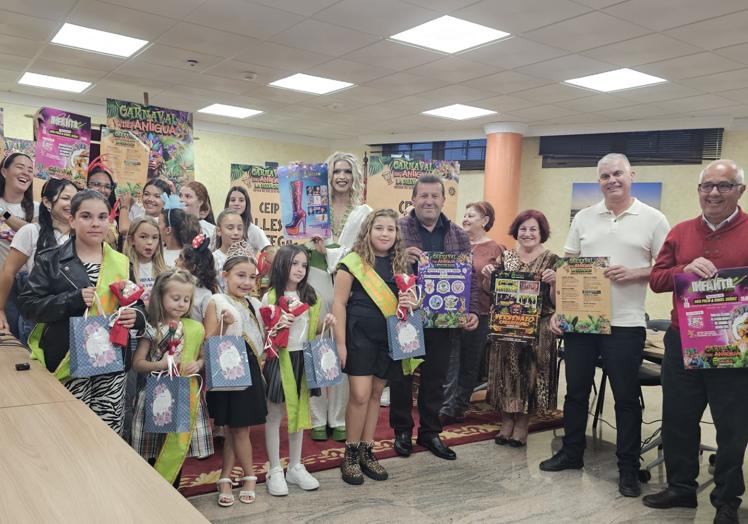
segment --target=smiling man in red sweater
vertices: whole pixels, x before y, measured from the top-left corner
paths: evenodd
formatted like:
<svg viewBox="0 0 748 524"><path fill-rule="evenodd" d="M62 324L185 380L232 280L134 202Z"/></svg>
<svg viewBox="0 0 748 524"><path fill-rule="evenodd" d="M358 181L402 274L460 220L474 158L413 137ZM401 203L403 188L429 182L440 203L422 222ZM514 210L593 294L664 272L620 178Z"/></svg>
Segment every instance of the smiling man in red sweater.
<svg viewBox="0 0 748 524"><path fill-rule="evenodd" d="M748 370L735 369L689 370L684 369L677 317L674 305L671 326L665 336L665 356L662 369L663 411L662 434L668 486L664 491L644 497L643 503L652 508L697 507L696 492L699 469L700 419L708 403L716 428L718 449L715 466L715 486L710 496L712 504L718 509L714 523L738 522L737 509L745 490L742 468L748 436L748 420L745 415L745 400L748 396ZM730 160L718 160L709 164L701 173L698 191L702 215L674 226L658 255L650 277L650 286L656 293L673 292L674 274L689 272L704 278L712 278L718 269L748 266L748 216L737 205L745 190L743 170Z"/></svg>

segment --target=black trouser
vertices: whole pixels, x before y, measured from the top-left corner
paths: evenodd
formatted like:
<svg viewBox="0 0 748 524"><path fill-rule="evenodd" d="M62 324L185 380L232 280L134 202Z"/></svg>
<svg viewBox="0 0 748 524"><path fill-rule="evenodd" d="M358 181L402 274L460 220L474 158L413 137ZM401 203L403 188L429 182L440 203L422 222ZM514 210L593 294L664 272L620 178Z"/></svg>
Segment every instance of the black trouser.
<svg viewBox="0 0 748 524"><path fill-rule="evenodd" d="M614 395L617 433L617 454L619 470L638 470L641 441L641 405L639 400L640 390L638 371L641 364L646 333L644 327L612 327L612 333L608 335L568 334L564 335L565 369L567 388L564 405L564 429L563 450L572 458L581 460L586 444L586 432L590 393L593 383L598 356L602 356L602 362L607 374L609 383Z"/></svg>
<svg viewBox="0 0 748 524"><path fill-rule="evenodd" d="M425 361L420 367L420 381L418 399L418 405L420 424L418 432L420 437L429 438L439 434L443 429L439 421L439 412L442 406L444 398L443 390L452 344L456 335L456 329L438 329L430 328L424 330L426 352ZM396 375L390 382L390 426L397 432L412 432L414 424L412 413L412 375L403 376L401 367L399 367Z"/></svg>
<svg viewBox="0 0 748 524"><path fill-rule="evenodd" d="M695 494L698 484L696 480L699 473L700 421L705 408L708 403L716 430L717 450L714 476L715 486L710 495L711 503L717 507L728 504L737 508L741 502L740 497L745 490L742 467L748 436L748 420L745 407L748 396L748 370L734 369L689 370L684 368L680 337L677 330L670 328L664 337L665 351L662 374L663 402L663 421L662 426L663 448L669 487L686 494Z"/></svg>
<svg viewBox="0 0 748 524"><path fill-rule="evenodd" d="M473 391L476 386L482 362L485 358L485 351L489 326L489 315L479 315L479 324L475 330L471 331L462 330L457 338L457 343L452 345L445 382L444 393L444 403L441 409L443 415L455 417L462 417L469 406Z"/></svg>

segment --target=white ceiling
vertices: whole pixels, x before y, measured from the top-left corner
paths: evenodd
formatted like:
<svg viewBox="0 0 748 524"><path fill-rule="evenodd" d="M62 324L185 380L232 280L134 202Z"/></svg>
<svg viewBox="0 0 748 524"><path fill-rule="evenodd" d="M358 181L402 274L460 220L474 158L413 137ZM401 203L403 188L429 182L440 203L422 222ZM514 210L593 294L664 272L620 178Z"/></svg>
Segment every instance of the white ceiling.
<svg viewBox="0 0 748 524"><path fill-rule="evenodd" d="M657 119L663 126L714 117L748 117L748 1L737 0L401 0L0 0L0 91L104 106L107 96L140 101L147 90L152 104L194 111L215 102L265 110L264 114L244 120L198 115L195 121L313 137L330 141L359 140L363 137L447 133L458 135L496 121L520 122L537 128L578 129L581 124L602 128L636 127L636 121ZM452 56L395 43L386 37L446 14L513 33L512 38ZM65 21L149 40L151 45L129 60L58 47L48 42ZM562 80L606 71L625 66L669 79L668 84L604 95L558 83ZM358 84L350 89L323 97L266 87L268 83L299 71ZM69 94L17 85L17 80L26 71L92 81L94 85L83 94ZM496 110L500 115L459 122L421 116L420 112L457 102ZM257 74L254 80L244 79L249 71ZM192 68L187 59L199 60Z"/></svg>

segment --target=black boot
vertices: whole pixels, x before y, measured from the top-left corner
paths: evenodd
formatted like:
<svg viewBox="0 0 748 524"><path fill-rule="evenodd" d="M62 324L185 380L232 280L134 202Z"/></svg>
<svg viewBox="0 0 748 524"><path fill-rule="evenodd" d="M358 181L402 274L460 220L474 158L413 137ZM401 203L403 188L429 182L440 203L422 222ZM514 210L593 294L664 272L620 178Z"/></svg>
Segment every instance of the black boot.
<svg viewBox="0 0 748 524"><path fill-rule="evenodd" d="M341 467L342 479L346 483L354 485L361 485L364 481L361 467L359 464L359 443L354 444L346 443L345 454Z"/></svg>
<svg viewBox="0 0 748 524"><path fill-rule="evenodd" d="M377 460L373 453L373 442L367 443L361 442L359 445L359 463L362 471L365 475L374 480L382 481L388 479L388 474L384 467Z"/></svg>

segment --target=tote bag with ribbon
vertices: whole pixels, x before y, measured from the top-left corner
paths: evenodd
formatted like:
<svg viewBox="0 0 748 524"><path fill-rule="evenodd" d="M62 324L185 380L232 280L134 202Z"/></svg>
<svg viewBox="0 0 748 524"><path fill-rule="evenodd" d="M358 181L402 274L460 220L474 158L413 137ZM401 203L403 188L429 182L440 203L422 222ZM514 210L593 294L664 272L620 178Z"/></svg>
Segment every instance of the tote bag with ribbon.
<svg viewBox="0 0 748 524"><path fill-rule="evenodd" d="M325 327L319 337L308 343L304 347L304 358L305 372L308 388L314 388L330 387L341 383L343 378L340 361L335 342L329 331L329 327Z"/></svg>
<svg viewBox="0 0 748 524"><path fill-rule="evenodd" d="M95 316L88 316L88 308L82 317L71 317L69 323L69 340L70 366L71 376L77 378L89 377L124 371L124 362L122 349L114 346L110 340L110 319L104 313L98 295L94 293L94 298L99 314Z"/></svg>
<svg viewBox="0 0 748 524"><path fill-rule="evenodd" d="M395 315L390 316L386 319L389 345L389 355L393 360L398 361L416 357L420 357L426 354L423 329L424 317L422 310L413 311L411 307L406 311L404 307L399 307ZM416 303L420 301L420 289L417 285L410 288L406 291L412 293Z"/></svg>
<svg viewBox="0 0 748 524"><path fill-rule="evenodd" d="M148 374L146 381L146 397L144 431L148 433L185 433L190 432L190 414L191 404L190 389L191 377L198 377L198 397L202 386L202 379L199 374L185 376L181 376L173 357L170 353L167 357L167 370Z"/></svg>
<svg viewBox="0 0 748 524"><path fill-rule="evenodd" d="M239 336L220 335L208 337L205 342L205 365L206 391L240 391L252 386L252 382L249 363L244 339ZM221 322L220 333L223 333L223 318L221 315Z"/></svg>

